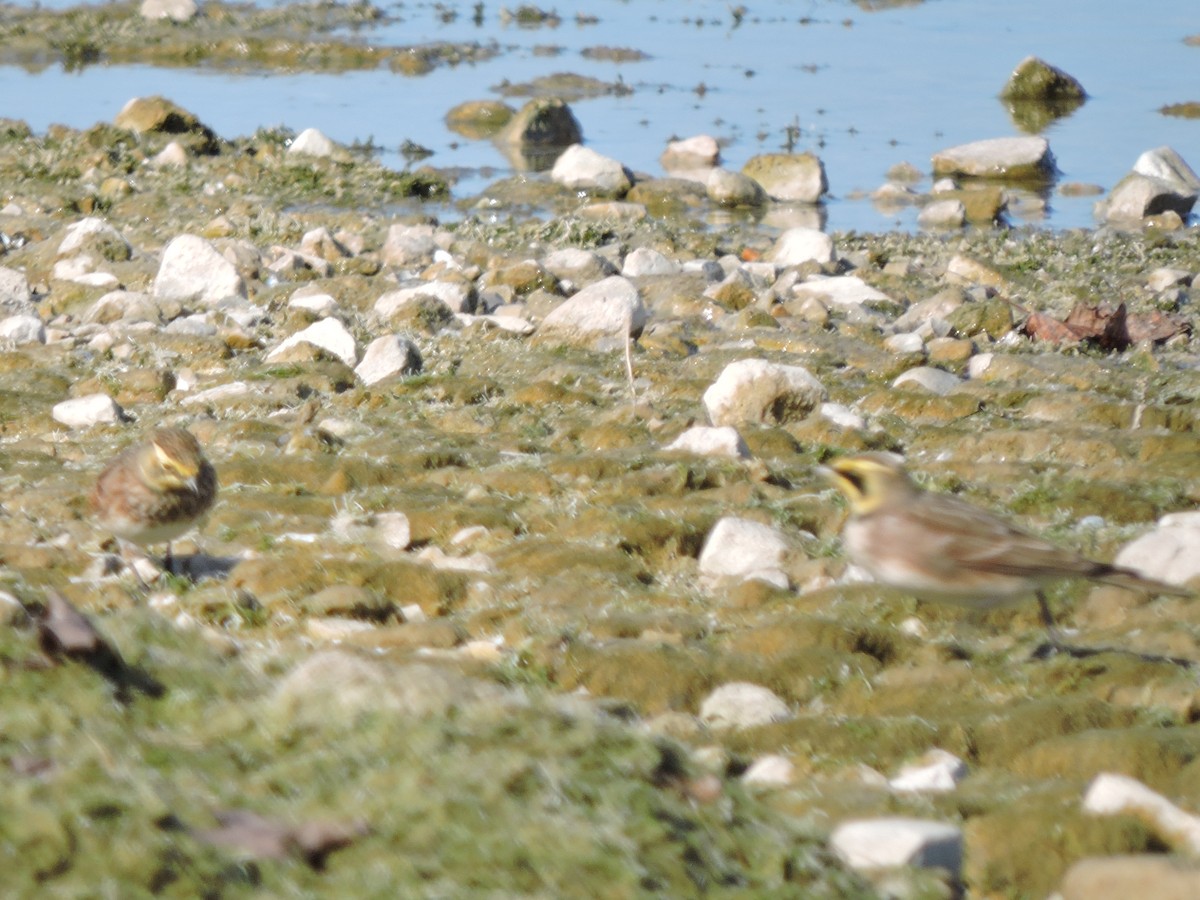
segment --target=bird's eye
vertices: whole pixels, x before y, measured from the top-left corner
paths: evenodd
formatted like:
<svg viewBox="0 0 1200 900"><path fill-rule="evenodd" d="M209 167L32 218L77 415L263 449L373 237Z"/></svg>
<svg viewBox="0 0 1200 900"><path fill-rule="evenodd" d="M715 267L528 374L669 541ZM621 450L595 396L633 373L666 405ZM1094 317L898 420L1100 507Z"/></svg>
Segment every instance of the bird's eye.
<svg viewBox="0 0 1200 900"><path fill-rule="evenodd" d="M848 471L842 470L839 473L843 479L851 485L857 493L862 494L865 488L865 481L861 475L854 471Z"/></svg>

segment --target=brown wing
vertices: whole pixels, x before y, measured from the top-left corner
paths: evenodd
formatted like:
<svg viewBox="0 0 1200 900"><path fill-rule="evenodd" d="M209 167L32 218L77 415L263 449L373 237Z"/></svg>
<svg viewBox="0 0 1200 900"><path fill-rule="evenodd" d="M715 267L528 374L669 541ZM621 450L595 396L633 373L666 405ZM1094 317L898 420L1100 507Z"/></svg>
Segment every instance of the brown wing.
<svg viewBox="0 0 1200 900"><path fill-rule="evenodd" d="M1093 577L1104 571L1107 567L1026 532L995 515L947 495L923 494L910 507L909 514L931 535L929 547L930 564L948 573L959 568L967 568L980 573L1036 578L1057 574Z"/></svg>

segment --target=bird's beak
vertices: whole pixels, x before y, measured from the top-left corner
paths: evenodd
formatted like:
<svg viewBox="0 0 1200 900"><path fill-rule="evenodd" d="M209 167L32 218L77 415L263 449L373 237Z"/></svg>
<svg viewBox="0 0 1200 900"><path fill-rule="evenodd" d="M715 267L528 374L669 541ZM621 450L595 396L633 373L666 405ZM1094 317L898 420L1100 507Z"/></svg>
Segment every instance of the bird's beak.
<svg viewBox="0 0 1200 900"><path fill-rule="evenodd" d="M199 494L199 486L197 476L193 476L186 479L184 483L188 490L194 494Z"/></svg>

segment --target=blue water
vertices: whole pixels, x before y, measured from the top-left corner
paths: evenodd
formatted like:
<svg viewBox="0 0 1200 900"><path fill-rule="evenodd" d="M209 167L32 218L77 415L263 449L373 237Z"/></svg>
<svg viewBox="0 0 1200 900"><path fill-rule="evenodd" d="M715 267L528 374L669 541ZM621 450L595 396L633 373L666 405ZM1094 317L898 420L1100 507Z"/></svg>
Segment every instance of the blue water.
<svg viewBox="0 0 1200 900"><path fill-rule="evenodd" d="M472 24L473 2L384 4L383 8L403 21L366 33L377 44L406 45L437 41L496 43L503 51L495 59L409 78L382 70L335 75L223 73L209 71L97 66L73 73L0 67L0 115L24 119L38 132L55 122L83 128L113 118L128 98L147 94L166 94L226 137L252 134L259 126L316 127L340 142L375 140L389 165L404 167L397 147L407 139L435 151L427 164L468 169L454 194L468 197L509 171L507 161L489 142L471 142L445 128L443 114L461 101L498 97L496 85L570 71L633 86L632 95L572 101L588 145L638 171L661 175L658 158L668 139L706 132L723 141L723 164L737 169L753 154L782 148L789 124L800 123L798 150L813 150L824 160L830 183L828 228L876 231L915 227L915 211L885 214L857 195L879 187L889 166L905 160L928 172L931 153L957 143L1020 133L996 96L1016 63L1033 53L1079 78L1091 97L1083 107L1045 131L1065 180L1111 187L1146 149L1169 144L1200 170L1200 121L1163 117L1159 106L1200 98L1200 47L1186 46L1182 38L1200 32L1196 0L1150 0L1139 4L1111 0L935 0L873 11L843 0L748 0L742 24L734 26L728 0L605 0L541 3L562 17L560 27L523 28L501 22L501 4L485 3L483 26ZM1091 227L1093 198L1068 199L1055 194L1041 227ZM585 59L579 51L592 46L630 47L651 55L646 61L619 64ZM598 18L598 24L577 24L579 12ZM534 50L549 46L561 49L554 57ZM447 24L440 13L447 9L459 14Z"/></svg>

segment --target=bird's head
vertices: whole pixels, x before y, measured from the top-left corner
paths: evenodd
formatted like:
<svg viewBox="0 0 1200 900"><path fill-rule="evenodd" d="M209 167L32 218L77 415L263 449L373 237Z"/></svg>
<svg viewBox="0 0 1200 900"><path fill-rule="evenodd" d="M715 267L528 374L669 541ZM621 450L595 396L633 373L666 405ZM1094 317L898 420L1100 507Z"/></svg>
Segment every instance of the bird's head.
<svg viewBox="0 0 1200 900"><path fill-rule="evenodd" d="M200 445L190 433L183 429L173 428L156 432L145 450L141 463L142 473L148 483L159 490L173 491L186 490L196 494L198 490L198 477L204 462Z"/></svg>
<svg viewBox="0 0 1200 900"><path fill-rule="evenodd" d="M852 514L859 515L868 513L882 505L915 494L919 490L909 477L898 455L884 452L871 452L838 459L822 470L842 492L847 499Z"/></svg>

